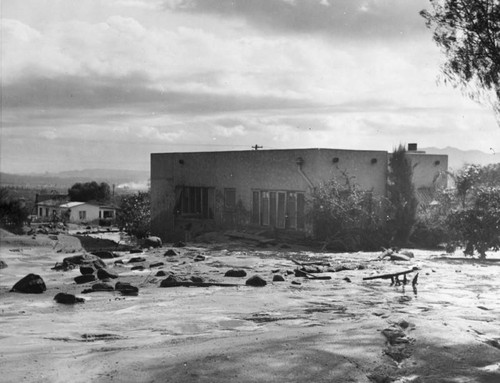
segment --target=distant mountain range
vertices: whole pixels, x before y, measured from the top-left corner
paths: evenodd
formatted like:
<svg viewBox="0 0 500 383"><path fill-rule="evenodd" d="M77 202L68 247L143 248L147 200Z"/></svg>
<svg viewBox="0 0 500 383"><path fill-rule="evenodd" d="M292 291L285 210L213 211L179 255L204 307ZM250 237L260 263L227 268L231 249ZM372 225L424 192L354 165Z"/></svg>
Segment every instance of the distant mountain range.
<svg viewBox="0 0 500 383"><path fill-rule="evenodd" d="M147 188L150 177L149 171L143 171L112 169L87 169L83 170L67 171L56 173L34 174L16 174L0 173L0 186L16 186L34 188L42 188L63 189L70 188L73 184L93 181L100 182L107 182L110 186L114 185L119 189L141 190ZM465 151L451 147L447 147L442 149L431 147L418 149L429 154L444 154L448 155L448 163L449 169L455 171L461 168L465 164L478 164L482 166L495 163L500 163L500 153L486 153L476 150Z"/></svg>
<svg viewBox="0 0 500 383"><path fill-rule="evenodd" d="M86 169L84 170L67 171L56 173L32 174L18 174L0 173L0 184L3 186L15 186L35 188L43 188L62 189L69 188L74 184L79 182L81 183L93 181L99 182L106 182L111 186L115 185L116 188L126 188L134 190L147 189L150 176L149 171L122 170L120 169Z"/></svg>
<svg viewBox="0 0 500 383"><path fill-rule="evenodd" d="M447 147L442 149L432 147L418 149L430 154L444 154L448 155L448 169L454 171L461 169L466 164L477 164L483 166L491 164L500 163L500 153L493 153L495 152L487 153L476 150L471 150L465 151L451 147Z"/></svg>

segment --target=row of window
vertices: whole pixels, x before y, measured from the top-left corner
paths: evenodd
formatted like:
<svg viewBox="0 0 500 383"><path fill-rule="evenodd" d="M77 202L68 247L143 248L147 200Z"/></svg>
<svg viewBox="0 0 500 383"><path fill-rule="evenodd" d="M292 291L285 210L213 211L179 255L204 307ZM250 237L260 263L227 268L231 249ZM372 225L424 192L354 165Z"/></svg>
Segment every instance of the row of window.
<svg viewBox="0 0 500 383"><path fill-rule="evenodd" d="M271 227L297 229L304 229L305 223L305 197L303 192L285 191L255 190L252 193L252 203L251 218L252 224ZM215 188L201 187L178 187L176 190L176 205L175 210L176 214L186 218L214 219L215 192ZM227 187L224 191L224 199L223 204L225 212L230 212L235 210L236 206L236 189Z"/></svg>

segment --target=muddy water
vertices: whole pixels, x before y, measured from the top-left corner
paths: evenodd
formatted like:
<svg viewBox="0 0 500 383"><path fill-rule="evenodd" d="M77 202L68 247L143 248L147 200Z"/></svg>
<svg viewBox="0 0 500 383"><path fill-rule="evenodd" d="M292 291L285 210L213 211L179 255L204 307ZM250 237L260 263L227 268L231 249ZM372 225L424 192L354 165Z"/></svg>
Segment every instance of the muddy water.
<svg viewBox="0 0 500 383"><path fill-rule="evenodd" d="M339 341L352 339L352 343L341 350L346 357L363 353L380 357L385 343L379 331L404 319L411 324L407 331L413 340L433 349L436 339L444 347L453 347L464 344L486 345L482 352L496 359L498 349L495 345L500 338L500 277L500 263L481 264L459 259L449 260L435 259L435 252L416 251L414 262L372 261L378 254L345 254L279 253L271 251L216 251L201 247L178 250L179 257L162 257L165 249L150 251L141 255L147 258L145 271L132 271L126 261L135 255L121 253L125 265L114 265L114 260L106 260L111 270L120 275L119 280L129 281L141 289L138 297L123 297L116 292L80 293L87 285L75 285L73 279L80 271L55 272L50 268L68 254L55 253L51 248L25 248L11 249L0 246L0 256L10 267L0 270L0 343L2 363L14 378L24 377L26 381L37 381L30 366L37 360L43 360L47 381L63 381L67 376L61 373L60 363L71 355L80 361L96 353L125 350L147 350L155 347L196 344L203 339L238 339L253 334L271 336L283 330L311 334L325 331ZM329 273L331 280L309 280L285 274L297 266L289 259L296 257L302 260L328 261L334 264L365 265L365 269ZM159 268L149 269L147 264L164 261L163 270L182 276L199 275L207 280L242 284L238 287L176 288L158 288L161 278L154 277ZM408 286L391 286L388 280L363 281L363 277L405 270L415 265L420 267L417 294ZM7 292L15 282L30 272L41 275L47 286L48 291L40 295L27 295ZM243 285L246 278L224 278L224 272L230 268L242 268L250 275L257 273L270 282L275 273L284 274L286 281L271 283L261 289ZM85 303L72 306L58 305L51 299L59 292L71 293L85 298ZM483 357L483 362L473 368L484 368L484 373L495 374L499 371L495 361ZM326 350L340 352L335 344L326 342L322 347ZM208 258L203 262L193 262L194 256L201 253ZM424 351L417 349L411 352L424 360ZM295 280L301 284L290 284Z"/></svg>

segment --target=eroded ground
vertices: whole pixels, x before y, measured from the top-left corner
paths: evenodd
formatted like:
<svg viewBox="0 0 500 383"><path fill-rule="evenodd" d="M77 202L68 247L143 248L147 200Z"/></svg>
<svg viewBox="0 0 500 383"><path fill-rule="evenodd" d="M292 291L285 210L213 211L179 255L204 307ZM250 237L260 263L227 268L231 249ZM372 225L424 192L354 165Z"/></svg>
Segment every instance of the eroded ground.
<svg viewBox="0 0 500 383"><path fill-rule="evenodd" d="M119 258L105 260L109 270L120 275L117 280L134 284L140 288L139 296L123 296L116 292L80 293L92 284L76 285L72 279L80 274L78 268L68 271L51 271L56 261L83 251L73 237L59 236L58 241L5 241L0 248L0 257L9 267L0 270L0 361L2 382L386 382L500 382L500 269L499 254L489 254L490 262L479 263L459 258L442 259L438 252L414 251L415 257L411 262L377 261L378 253L330 254L281 249L259 249L239 244L211 245L190 244L183 248L174 248L178 255L163 256L170 246L148 250L140 254L118 253ZM158 287L165 277L155 276L159 269L185 279L198 275L206 281L240 284L235 287ZM416 295L411 286L391 286L388 280L363 281L363 277L405 270L420 267ZM47 285L47 291L39 295L8 292L15 283L28 273L40 274ZM331 280L317 280L295 277L292 271L298 267L293 261L302 262L323 262L331 264L319 276L331 276ZM85 303L73 305L58 304L52 299L59 291L85 298ZM245 287L245 280L256 273L269 283L263 287ZM132 270L128 260L138 255L146 258L144 270ZM249 276L240 278L224 277L226 270L244 269ZM285 282L272 282L273 275L284 275ZM206 259L195 263L194 258L201 254ZM341 266L351 270L331 272ZM165 265L149 268L160 261Z"/></svg>

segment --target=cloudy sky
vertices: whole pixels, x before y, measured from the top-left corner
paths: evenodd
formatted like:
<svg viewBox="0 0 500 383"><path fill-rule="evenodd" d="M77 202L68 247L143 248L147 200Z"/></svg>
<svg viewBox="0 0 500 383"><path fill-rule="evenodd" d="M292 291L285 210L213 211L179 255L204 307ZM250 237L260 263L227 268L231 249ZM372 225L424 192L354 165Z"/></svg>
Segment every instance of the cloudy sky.
<svg viewBox="0 0 500 383"><path fill-rule="evenodd" d="M418 12L429 5L427 0L25 0L1 0L1 54L2 94L0 171L23 173L95 168L148 169L150 152L245 150L258 143L266 149L323 147L357 149L391 150L400 143L417 142L420 147L432 146L500 152L500 131L491 109L468 100L460 91L438 83L439 67L443 57Z"/></svg>

